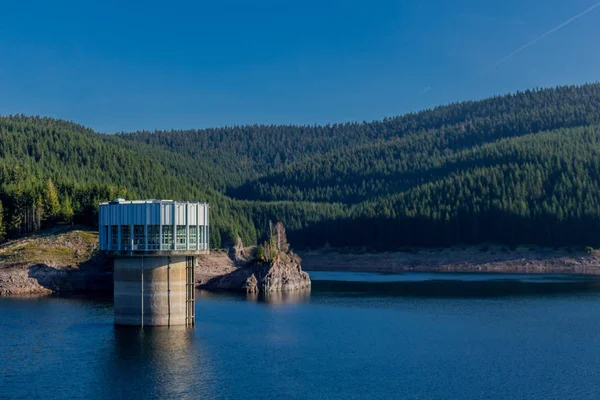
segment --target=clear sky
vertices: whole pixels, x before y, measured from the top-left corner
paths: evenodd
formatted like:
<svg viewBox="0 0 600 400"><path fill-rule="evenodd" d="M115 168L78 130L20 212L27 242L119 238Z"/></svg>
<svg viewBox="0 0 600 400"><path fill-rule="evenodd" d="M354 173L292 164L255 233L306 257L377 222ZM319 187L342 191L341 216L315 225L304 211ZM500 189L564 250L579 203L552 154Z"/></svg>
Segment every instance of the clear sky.
<svg viewBox="0 0 600 400"><path fill-rule="evenodd" d="M142 129L199 128L239 124L266 123L314 124L378 119L456 101L482 98L528 88L600 81L600 7L594 9L496 65L511 53L599 3L595 0L339 0L311 0L115 1L5 0L0 7L0 115L19 113L57 117L72 120L103 132L128 131Z"/></svg>

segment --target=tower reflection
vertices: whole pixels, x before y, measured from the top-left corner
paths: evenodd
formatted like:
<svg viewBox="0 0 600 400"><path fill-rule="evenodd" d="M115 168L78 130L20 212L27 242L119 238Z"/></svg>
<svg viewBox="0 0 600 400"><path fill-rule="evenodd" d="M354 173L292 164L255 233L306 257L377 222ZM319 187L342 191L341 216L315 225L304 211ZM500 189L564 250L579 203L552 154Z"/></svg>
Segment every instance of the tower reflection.
<svg viewBox="0 0 600 400"><path fill-rule="evenodd" d="M220 291L196 290L196 299L210 299L214 300L227 299L243 300L270 305L276 305L300 303L310 301L311 296L311 292L310 288L305 290L288 291L265 293L249 293Z"/></svg>
<svg viewBox="0 0 600 400"><path fill-rule="evenodd" d="M256 302L265 303L269 305L275 305L290 304L306 302L310 301L311 292L309 288L308 290L286 291L280 292L260 293L258 294L254 293L250 293L246 295L246 300Z"/></svg>
<svg viewBox="0 0 600 400"><path fill-rule="evenodd" d="M214 390L210 358L194 333L194 329L182 326L172 327L129 327L115 326L113 338L114 342L112 355L108 359L106 371L110 382L119 382L119 384L107 385L107 398L187 398L210 397Z"/></svg>

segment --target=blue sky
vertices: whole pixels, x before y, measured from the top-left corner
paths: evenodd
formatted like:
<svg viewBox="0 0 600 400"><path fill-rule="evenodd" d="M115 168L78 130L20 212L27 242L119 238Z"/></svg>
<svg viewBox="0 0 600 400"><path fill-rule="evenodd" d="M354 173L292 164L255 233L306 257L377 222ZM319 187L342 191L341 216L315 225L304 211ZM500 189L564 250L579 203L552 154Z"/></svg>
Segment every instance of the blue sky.
<svg viewBox="0 0 600 400"><path fill-rule="evenodd" d="M69 119L103 132L145 129L198 128L239 124L265 123L316 124L379 119L455 101L477 99L529 88L600 81L600 6L497 66L505 56L599 2L595 0L437 0L387 1L277 0L167 1L2 1L0 16L0 114L23 113Z"/></svg>

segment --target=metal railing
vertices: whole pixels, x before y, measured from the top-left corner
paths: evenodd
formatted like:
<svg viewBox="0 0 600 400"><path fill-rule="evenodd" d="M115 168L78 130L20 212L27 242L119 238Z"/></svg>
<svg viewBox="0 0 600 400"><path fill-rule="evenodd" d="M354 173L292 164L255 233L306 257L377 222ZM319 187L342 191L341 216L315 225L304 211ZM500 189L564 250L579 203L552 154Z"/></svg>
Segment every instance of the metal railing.
<svg viewBox="0 0 600 400"><path fill-rule="evenodd" d="M182 243L174 244L132 244L122 244L120 245L112 243L107 245L107 251L147 251L180 250L187 250L187 245ZM189 250L208 250L208 243L201 243L198 245L195 243L189 243Z"/></svg>

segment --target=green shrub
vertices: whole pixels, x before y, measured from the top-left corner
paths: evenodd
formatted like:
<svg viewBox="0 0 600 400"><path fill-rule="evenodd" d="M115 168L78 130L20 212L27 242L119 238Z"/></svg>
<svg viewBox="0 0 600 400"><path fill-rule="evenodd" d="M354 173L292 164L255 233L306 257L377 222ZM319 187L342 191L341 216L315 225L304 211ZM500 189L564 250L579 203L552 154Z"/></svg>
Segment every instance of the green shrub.
<svg viewBox="0 0 600 400"><path fill-rule="evenodd" d="M594 248L590 246L586 246L585 248L585 252L589 254L593 254L595 251L595 249Z"/></svg>

